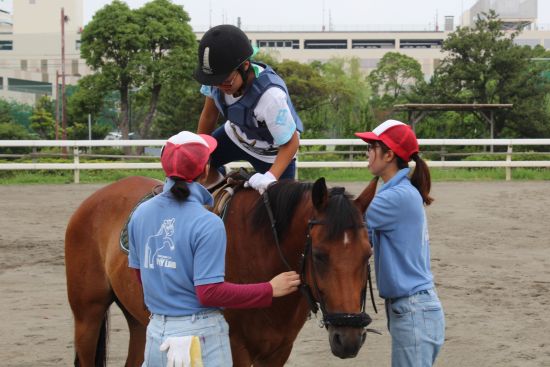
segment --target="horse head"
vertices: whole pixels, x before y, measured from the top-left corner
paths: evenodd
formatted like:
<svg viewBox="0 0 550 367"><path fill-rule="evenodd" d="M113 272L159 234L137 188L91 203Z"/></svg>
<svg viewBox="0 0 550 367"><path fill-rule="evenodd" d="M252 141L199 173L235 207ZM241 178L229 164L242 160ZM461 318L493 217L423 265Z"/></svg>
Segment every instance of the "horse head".
<svg viewBox="0 0 550 367"><path fill-rule="evenodd" d="M371 322L371 318L365 311L366 295L369 273L368 261L372 254L372 249L364 222L364 213L374 195L376 188L376 180L372 181L366 189L354 201L344 189L337 187L328 190L323 177L314 182L311 194L313 209L313 217L309 220L305 255L302 270L303 281L310 299L310 304L315 312L317 303L323 314L323 324L328 330L331 349L333 354L341 358L351 358L356 356L366 339L367 325Z"/></svg>

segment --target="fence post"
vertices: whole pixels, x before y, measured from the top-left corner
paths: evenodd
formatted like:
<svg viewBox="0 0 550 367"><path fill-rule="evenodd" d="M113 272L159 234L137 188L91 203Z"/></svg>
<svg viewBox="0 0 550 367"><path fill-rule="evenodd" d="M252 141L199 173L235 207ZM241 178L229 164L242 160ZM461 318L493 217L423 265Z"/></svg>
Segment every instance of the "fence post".
<svg viewBox="0 0 550 367"><path fill-rule="evenodd" d="M509 144L507 150L506 161L507 163L511 163L512 159L512 146L513 145ZM510 181L511 179L511 170L512 170L511 166L507 166L506 169L506 181Z"/></svg>
<svg viewBox="0 0 550 367"><path fill-rule="evenodd" d="M295 157L295 178L293 178L297 181L299 176L298 175L298 159L299 155L300 151L299 153L300 148L299 147Z"/></svg>
<svg viewBox="0 0 550 367"><path fill-rule="evenodd" d="M74 183L77 184L79 183L80 176L79 163L79 147L77 146L75 146L73 150L73 154L75 167L74 172Z"/></svg>

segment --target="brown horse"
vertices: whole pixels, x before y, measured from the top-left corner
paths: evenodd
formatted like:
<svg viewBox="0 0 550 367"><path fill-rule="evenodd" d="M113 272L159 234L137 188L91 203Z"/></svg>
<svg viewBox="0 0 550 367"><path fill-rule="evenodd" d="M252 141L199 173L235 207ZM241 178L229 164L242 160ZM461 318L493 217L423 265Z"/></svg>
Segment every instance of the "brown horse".
<svg viewBox="0 0 550 367"><path fill-rule="evenodd" d="M293 344L311 309L319 306L323 314L322 321L327 328L332 353L341 358L355 357L366 339L366 328L371 319L364 311L368 272L367 267L372 251L363 222L362 215L374 195L376 184L374 180L354 202L341 188L327 189L323 178L312 184L282 181L274 185L262 196L252 189L237 190L227 210L225 220L227 232L226 280L239 283L267 281L277 274L290 268L301 272L304 286L303 290L282 298L274 299L272 307L266 309L226 310L225 316L230 326L231 347L235 366L283 366L290 354ZM131 177L106 186L86 199L72 216L67 228L65 242L65 257L68 295L75 322L75 366L105 366L105 341L108 310L113 301L120 307L128 323L130 336L126 366L137 366L142 362L145 342L145 332L149 314L145 308L141 286L127 264L127 256L119 249L119 235L131 211L141 198L160 182L145 177Z"/></svg>

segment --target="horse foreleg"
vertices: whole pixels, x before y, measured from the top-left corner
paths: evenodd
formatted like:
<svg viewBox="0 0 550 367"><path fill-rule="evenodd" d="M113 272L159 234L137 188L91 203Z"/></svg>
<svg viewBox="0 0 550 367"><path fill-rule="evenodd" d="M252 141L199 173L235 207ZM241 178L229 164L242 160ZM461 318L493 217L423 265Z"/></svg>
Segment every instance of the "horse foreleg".
<svg viewBox="0 0 550 367"><path fill-rule="evenodd" d="M238 338L232 334L230 341L233 364L233 367L248 367L252 366L252 361L249 353L244 344L241 340L237 339Z"/></svg>
<svg viewBox="0 0 550 367"><path fill-rule="evenodd" d="M265 356L259 357L253 362L253 367L283 367L289 357L292 350L293 344L291 343L289 344L285 344L280 347L268 356L266 358Z"/></svg>

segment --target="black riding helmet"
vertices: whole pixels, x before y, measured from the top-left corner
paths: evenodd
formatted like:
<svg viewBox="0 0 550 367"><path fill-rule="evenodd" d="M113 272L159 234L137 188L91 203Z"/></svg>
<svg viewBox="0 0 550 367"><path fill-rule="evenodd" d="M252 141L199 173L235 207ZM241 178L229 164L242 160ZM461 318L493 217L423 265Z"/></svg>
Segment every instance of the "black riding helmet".
<svg viewBox="0 0 550 367"><path fill-rule="evenodd" d="M232 71L236 69L254 54L254 51L247 36L242 30L235 26L231 25L219 25L208 30L203 36L199 44L198 55L199 63L193 75L198 82L205 85L218 85L228 78Z"/></svg>

